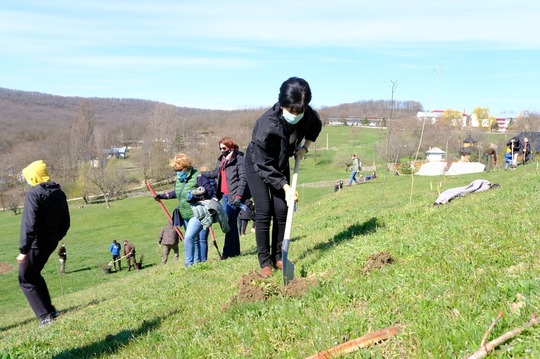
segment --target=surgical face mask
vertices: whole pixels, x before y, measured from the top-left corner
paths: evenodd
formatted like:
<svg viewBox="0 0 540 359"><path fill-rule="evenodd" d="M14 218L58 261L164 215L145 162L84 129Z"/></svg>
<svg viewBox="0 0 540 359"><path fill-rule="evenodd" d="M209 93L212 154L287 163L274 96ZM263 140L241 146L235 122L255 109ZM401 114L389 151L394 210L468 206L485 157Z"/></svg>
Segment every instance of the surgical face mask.
<svg viewBox="0 0 540 359"><path fill-rule="evenodd" d="M285 121L293 125L297 123L303 118L304 114L305 113L302 113L298 115L294 115L289 112L285 109L283 109L282 112L283 112L282 116Z"/></svg>

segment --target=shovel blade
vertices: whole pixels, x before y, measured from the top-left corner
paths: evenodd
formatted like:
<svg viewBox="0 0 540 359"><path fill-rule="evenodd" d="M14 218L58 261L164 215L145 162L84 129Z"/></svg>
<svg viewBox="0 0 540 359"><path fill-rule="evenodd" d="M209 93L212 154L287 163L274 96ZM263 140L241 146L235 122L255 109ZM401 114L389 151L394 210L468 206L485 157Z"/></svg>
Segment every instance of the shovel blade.
<svg viewBox="0 0 540 359"><path fill-rule="evenodd" d="M285 259L283 263L283 275L284 285L287 286L294 278L294 264L287 259Z"/></svg>

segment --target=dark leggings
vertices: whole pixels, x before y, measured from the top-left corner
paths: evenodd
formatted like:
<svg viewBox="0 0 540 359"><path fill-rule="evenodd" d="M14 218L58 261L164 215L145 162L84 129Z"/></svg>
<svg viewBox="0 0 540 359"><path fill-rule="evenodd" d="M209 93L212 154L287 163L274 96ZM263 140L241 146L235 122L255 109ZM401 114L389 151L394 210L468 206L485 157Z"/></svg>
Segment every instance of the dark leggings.
<svg viewBox="0 0 540 359"><path fill-rule="evenodd" d="M28 301L37 318L44 319L55 310L51 302L51 299L45 279L41 276L41 271L55 249L52 245L49 248L31 249L27 254L25 262L19 265L19 271L18 278L20 287Z"/></svg>
<svg viewBox="0 0 540 359"><path fill-rule="evenodd" d="M282 258L282 244L283 240L287 214L287 206L285 200L285 193L283 189L277 190L269 184L264 183L261 177L256 173L248 155L245 162L247 180L256 208L256 217L255 222L256 232L255 234L257 246L259 263L261 268L273 265ZM270 227L272 227L272 232L270 238Z"/></svg>

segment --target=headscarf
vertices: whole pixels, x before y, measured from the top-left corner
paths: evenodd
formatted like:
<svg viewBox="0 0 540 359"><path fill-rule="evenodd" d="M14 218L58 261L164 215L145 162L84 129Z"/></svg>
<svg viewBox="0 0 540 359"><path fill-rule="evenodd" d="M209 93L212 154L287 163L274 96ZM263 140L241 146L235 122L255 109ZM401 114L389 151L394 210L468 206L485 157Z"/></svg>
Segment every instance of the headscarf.
<svg viewBox="0 0 540 359"><path fill-rule="evenodd" d="M25 168L23 169L22 174L25 179L26 179L27 183L33 187L39 184L44 182L48 182L50 178L49 179L48 171L46 165L41 159L37 161L33 162Z"/></svg>

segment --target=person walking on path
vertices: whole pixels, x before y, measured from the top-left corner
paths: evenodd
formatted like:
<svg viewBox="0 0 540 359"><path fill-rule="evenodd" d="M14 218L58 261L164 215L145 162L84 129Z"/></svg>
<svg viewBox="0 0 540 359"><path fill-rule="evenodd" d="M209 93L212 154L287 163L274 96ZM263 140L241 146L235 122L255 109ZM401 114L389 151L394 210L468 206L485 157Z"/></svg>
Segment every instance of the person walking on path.
<svg viewBox="0 0 540 359"><path fill-rule="evenodd" d="M22 174L32 189L26 194L20 231L19 252L17 259L19 266L18 279L20 287L39 321L38 327L43 327L51 324L58 314L52 303L46 282L41 273L50 256L67 233L70 227L70 216L66 196L60 185L50 180L46 164L40 160L32 163L22 170Z"/></svg>
<svg viewBox="0 0 540 359"><path fill-rule="evenodd" d="M175 253L173 258L176 262L179 258L179 251L178 247L179 241L179 236L172 223L169 223L162 228L160 234L158 243L162 246L163 252L161 261L163 265L167 263L169 254L171 250Z"/></svg>
<svg viewBox="0 0 540 359"><path fill-rule="evenodd" d="M278 102L265 112L256 122L252 132L252 137L246 151L245 164L247 181L256 207L256 229L255 233L259 263L262 277L269 277L272 272L272 266L282 270L282 243L284 238L287 215L288 203L294 203L295 194L290 185L290 173L289 158L295 156L300 159L305 156L312 142L316 140L322 128L322 124L319 115L309 105L312 96L309 84L303 79L296 77L291 77L281 84L278 98Z"/></svg>
<svg viewBox="0 0 540 359"><path fill-rule="evenodd" d="M356 178L356 174L359 172L360 168L360 162L356 154L352 154L351 157L352 161L351 168L351 173L349 181L348 186L351 186L353 182L356 184L358 184L358 180Z"/></svg>
<svg viewBox="0 0 540 359"><path fill-rule="evenodd" d="M121 261L120 257L121 249L121 244L119 243L115 240L114 239L110 246L110 252L112 256L112 262L115 270L116 272L116 263L118 263L118 268L121 272Z"/></svg>
<svg viewBox="0 0 540 359"><path fill-rule="evenodd" d="M61 274L65 274L65 267L67 256L65 241L59 248L57 253L58 253L60 265L60 272Z"/></svg>
<svg viewBox="0 0 540 359"><path fill-rule="evenodd" d="M136 252L134 244L130 243L126 240L123 241L124 249L124 257L125 255L127 261L128 271L130 271L132 266L131 261L133 261L133 267L135 270L139 270L138 265L136 259Z"/></svg>
<svg viewBox="0 0 540 359"><path fill-rule="evenodd" d="M219 147L221 154L218 158L216 168L211 171L202 171L201 174L204 177L217 179L217 198L221 203L228 217L228 224L230 229L225 235L224 244L222 254L223 259L234 257L240 255L240 241L238 227L238 216L241 204L251 197L249 191L245 174L244 155L239 149L238 145L230 137L224 137L219 142Z"/></svg>

